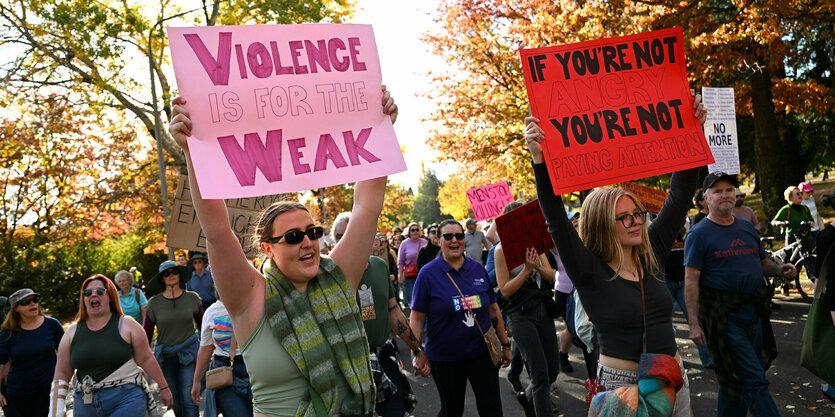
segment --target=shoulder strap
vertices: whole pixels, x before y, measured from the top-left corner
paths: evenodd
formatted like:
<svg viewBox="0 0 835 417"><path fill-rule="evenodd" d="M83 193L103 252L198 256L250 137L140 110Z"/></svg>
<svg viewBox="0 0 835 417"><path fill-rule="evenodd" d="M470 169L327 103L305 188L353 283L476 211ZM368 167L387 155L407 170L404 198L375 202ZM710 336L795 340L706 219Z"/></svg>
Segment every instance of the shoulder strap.
<svg viewBox="0 0 835 417"><path fill-rule="evenodd" d="M230 356L230 366L234 366L234 360L236 356L237 352L236 340L234 332L234 327L231 332L229 356Z"/></svg>
<svg viewBox="0 0 835 417"><path fill-rule="evenodd" d="M641 293L642 309L643 331L642 344L643 342L643 353L647 353L647 340L646 315L645 300L643 280L643 272L642 268L639 268L639 280Z"/></svg>
<svg viewBox="0 0 835 417"><path fill-rule="evenodd" d="M140 301L139 289L138 288L134 288L134 293L137 305L139 305Z"/></svg>
<svg viewBox="0 0 835 417"><path fill-rule="evenodd" d="M469 311L471 311L472 314L475 322L480 332L483 334L485 333L481 328L477 318L475 315L475 311L471 309L459 287L457 285L449 273L450 272L446 272L446 274L450 280L456 288L461 296L462 300L462 303L467 303L467 307Z"/></svg>

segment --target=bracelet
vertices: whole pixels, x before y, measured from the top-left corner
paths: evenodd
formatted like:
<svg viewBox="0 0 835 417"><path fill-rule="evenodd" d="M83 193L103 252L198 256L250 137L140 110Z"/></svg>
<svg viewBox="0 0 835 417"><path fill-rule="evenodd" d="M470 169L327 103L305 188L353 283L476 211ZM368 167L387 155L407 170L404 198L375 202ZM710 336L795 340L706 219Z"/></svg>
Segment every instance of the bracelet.
<svg viewBox="0 0 835 417"><path fill-rule="evenodd" d="M503 343L501 344L502 348L510 349L511 345L511 343L507 342L509 343Z"/></svg>
<svg viewBox="0 0 835 417"><path fill-rule="evenodd" d="M160 391L167 389L169 389L169 387L167 386L165 387L159 388Z"/></svg>
<svg viewBox="0 0 835 417"><path fill-rule="evenodd" d="M502 350L506 350L510 351L511 350L510 346L504 346L503 345Z"/></svg>

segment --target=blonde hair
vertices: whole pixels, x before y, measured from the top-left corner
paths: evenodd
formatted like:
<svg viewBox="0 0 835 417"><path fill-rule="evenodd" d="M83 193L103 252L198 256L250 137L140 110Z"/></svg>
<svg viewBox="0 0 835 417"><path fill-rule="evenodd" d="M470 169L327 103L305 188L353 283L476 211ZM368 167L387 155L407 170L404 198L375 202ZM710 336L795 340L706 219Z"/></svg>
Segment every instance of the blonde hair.
<svg viewBox="0 0 835 417"><path fill-rule="evenodd" d="M604 187L591 192L583 203L581 210L583 214L579 221L579 234L586 247L599 258L608 263L612 262L616 263L615 274L612 279L618 276L622 270L624 259L624 252L618 237L616 214L616 202L623 196L629 197L640 211L645 210L644 206L635 195L621 188ZM656 275L661 271L654 256L648 234L646 220L641 226L641 244L632 251L633 262L641 268L646 267L650 273L658 279Z"/></svg>
<svg viewBox="0 0 835 417"><path fill-rule="evenodd" d="M791 197L790 199L791 193L795 190L799 190L798 187L794 186L788 186L784 191L784 199L789 203L791 203Z"/></svg>

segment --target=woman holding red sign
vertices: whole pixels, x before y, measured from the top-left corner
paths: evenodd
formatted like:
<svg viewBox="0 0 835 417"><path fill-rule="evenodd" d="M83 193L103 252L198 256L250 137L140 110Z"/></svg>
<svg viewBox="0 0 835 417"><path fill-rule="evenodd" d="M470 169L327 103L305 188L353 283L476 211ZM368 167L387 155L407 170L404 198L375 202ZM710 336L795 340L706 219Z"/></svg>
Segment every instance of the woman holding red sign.
<svg viewBox="0 0 835 417"><path fill-rule="evenodd" d="M547 170L541 145L544 135L537 118L527 117L524 135L532 158L539 200L549 231L560 254L567 272L577 290L585 310L596 327L600 348L597 382L606 391L637 383L638 363L643 353L669 355L682 364L676 343L672 319L672 299L665 283L662 268L689 209L689 201L697 186L698 168L673 173L669 194L655 220L649 226L646 221L647 212L640 200L631 193L620 188L602 187L592 192L583 203L578 235L566 215L561 198L555 195ZM683 384L678 392L672 416L690 416L689 383L682 367ZM707 114L699 96L694 97L695 116L704 124Z"/></svg>
<svg viewBox="0 0 835 417"><path fill-rule="evenodd" d="M537 417L554 415L550 392L550 385L556 380L559 373L557 333L554 322L556 311L556 305L554 299L554 287L555 273L544 253L538 254L535 248L527 248L522 264L510 269L507 264L503 245L499 243L494 252L495 267L497 282L502 295L508 299L503 309L508 318L508 323L530 374L531 383L525 391L517 393L517 398L523 405L527 414L533 409ZM503 215L522 206L522 202L512 202L505 207Z"/></svg>

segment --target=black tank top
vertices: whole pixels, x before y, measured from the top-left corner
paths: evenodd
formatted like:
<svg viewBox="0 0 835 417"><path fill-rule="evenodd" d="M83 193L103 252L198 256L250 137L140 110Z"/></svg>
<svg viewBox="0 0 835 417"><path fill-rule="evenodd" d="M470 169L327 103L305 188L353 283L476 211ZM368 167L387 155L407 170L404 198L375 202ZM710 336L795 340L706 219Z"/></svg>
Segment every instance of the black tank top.
<svg viewBox="0 0 835 417"><path fill-rule="evenodd" d="M76 331L71 344L70 361L72 368L77 370L77 377L80 382L88 375L96 382L101 381L119 368L134 355L132 346L123 339L119 332L119 325L120 316L114 314L102 329L92 332L82 320L77 325Z"/></svg>

